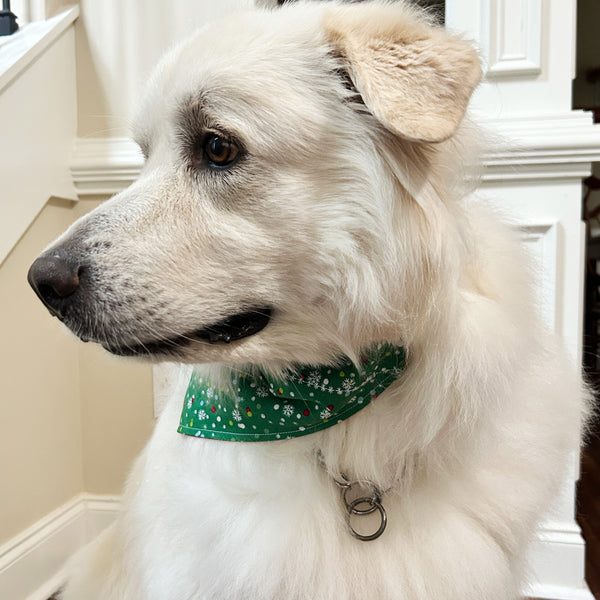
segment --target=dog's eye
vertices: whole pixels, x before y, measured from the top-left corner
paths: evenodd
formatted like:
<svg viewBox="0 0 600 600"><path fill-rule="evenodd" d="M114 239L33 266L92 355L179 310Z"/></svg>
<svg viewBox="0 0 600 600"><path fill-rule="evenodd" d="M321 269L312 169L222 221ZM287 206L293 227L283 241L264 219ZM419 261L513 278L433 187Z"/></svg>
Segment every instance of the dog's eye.
<svg viewBox="0 0 600 600"><path fill-rule="evenodd" d="M226 167L232 164L238 156L239 152L238 146L234 143L224 138L217 135L209 135L205 142L204 153L206 158L211 166L222 167Z"/></svg>

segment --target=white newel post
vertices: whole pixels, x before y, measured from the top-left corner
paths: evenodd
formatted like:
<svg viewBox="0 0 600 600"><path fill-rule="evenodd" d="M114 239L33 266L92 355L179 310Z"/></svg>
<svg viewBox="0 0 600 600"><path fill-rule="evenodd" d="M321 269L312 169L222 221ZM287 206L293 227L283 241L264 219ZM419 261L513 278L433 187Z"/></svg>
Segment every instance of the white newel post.
<svg viewBox="0 0 600 600"><path fill-rule="evenodd" d="M574 76L576 0L446 0L446 24L449 29L466 33L479 44L485 61L485 81L474 97L474 115L503 137L508 146L487 156L483 186L478 195L491 199L516 217L523 227L523 236L540 259L541 271L539 281L540 297L547 323L563 337L574 361L581 365L584 258L584 229L581 219L581 179L590 173L592 161L600 161L600 129L594 128L590 114L571 110L571 81ZM578 455L573 457L562 495L540 529L529 554L536 581L526 592L533 597L558 599L593 598L584 582L584 543L575 519L575 483L578 477Z"/></svg>

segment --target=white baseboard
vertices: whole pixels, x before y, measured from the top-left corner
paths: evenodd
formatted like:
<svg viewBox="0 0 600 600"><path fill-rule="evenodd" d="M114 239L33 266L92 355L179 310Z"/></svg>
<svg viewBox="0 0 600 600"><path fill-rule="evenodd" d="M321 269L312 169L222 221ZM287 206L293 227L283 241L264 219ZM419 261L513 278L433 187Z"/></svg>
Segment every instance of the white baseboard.
<svg viewBox="0 0 600 600"><path fill-rule="evenodd" d="M561 600L595 600L584 579L585 561L585 543L581 535L580 529L576 523L549 521L541 525L537 533L537 538L533 543L530 549L529 556L532 582L525 591L525 596L538 599Z"/></svg>
<svg viewBox="0 0 600 600"><path fill-rule="evenodd" d="M114 496L82 494L75 497L0 547L0 597L4 600L45 600L60 587L64 580L64 570L66 562L75 552L91 540L114 520L118 510L119 498Z"/></svg>
<svg viewBox="0 0 600 600"><path fill-rule="evenodd" d="M588 589L578 589L566 588L558 586L547 586L543 585L538 587L534 586L528 591L529 597L541 600L594 600L594 597Z"/></svg>

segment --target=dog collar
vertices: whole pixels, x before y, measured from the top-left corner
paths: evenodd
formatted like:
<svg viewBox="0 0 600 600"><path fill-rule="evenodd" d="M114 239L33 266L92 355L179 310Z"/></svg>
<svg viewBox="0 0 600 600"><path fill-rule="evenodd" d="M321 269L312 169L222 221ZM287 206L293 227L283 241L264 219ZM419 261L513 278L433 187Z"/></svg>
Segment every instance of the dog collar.
<svg viewBox="0 0 600 600"><path fill-rule="evenodd" d="M366 406L400 376L405 367L405 353L403 348L387 344L378 344L362 355L360 370L346 357L334 366L298 366L284 379L273 378L264 373L241 375L233 378L227 389L214 386L205 375L194 370L186 393L178 432L190 436L229 441L267 441L293 438L317 432L342 422Z"/></svg>

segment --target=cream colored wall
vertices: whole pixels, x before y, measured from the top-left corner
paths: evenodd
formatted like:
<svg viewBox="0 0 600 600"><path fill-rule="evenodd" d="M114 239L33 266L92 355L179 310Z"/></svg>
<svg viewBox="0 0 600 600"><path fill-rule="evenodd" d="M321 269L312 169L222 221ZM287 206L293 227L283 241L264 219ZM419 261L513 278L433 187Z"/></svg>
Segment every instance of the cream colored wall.
<svg viewBox="0 0 600 600"><path fill-rule="evenodd" d="M26 280L27 269L44 246L70 224L74 217L71 203L63 201L50 201L0 267L0 406L0 544L83 490L82 438L78 344L65 330L57 320L52 318L32 291Z"/></svg>
<svg viewBox="0 0 600 600"><path fill-rule="evenodd" d="M81 389L80 390L82 423L84 486L86 492L109 494L120 494L127 474L133 461L145 444L154 426L152 391L152 373L149 365L127 359L121 359L111 356L97 345L81 344L79 355Z"/></svg>
<svg viewBox="0 0 600 600"><path fill-rule="evenodd" d="M46 18L49 18L59 13L64 10L68 7L79 4L79 0L45 0L45 6Z"/></svg>
<svg viewBox="0 0 600 600"><path fill-rule="evenodd" d="M0 545L82 492L118 494L132 461L145 442L153 426L151 368L115 360L98 349L85 346L77 340L46 310L25 281L28 268L42 249L96 203L47 200L50 194L76 197L67 166L76 131L75 34L70 28L1 92L0 171L7 183L0 194L0 225L4 225L0 243L4 250L0 257ZM30 98L43 98L42 107ZM54 118L47 120L48 109ZM20 219L21 229L14 225Z"/></svg>
<svg viewBox="0 0 600 600"><path fill-rule="evenodd" d="M85 201L78 203L51 199L0 267L0 414L0 545L81 492L119 494L133 460L143 447L153 427L152 377L149 365L113 357L97 346L83 343L73 337L59 321L51 316L28 285L26 275L30 265L43 248L69 226L76 218L97 204Z"/></svg>

